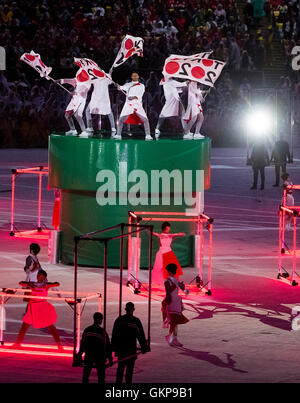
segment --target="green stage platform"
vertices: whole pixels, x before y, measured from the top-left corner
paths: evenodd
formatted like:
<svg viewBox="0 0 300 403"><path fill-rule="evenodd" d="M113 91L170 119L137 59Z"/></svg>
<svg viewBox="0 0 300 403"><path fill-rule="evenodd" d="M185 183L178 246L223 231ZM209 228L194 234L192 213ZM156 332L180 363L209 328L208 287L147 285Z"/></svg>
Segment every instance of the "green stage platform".
<svg viewBox="0 0 300 403"><path fill-rule="evenodd" d="M74 246L74 236L106 228L122 222L128 222L128 210L142 211L185 211L186 205L174 205L174 195L171 183L171 205L151 205L151 200L147 198L143 205L120 204L120 196L126 196L124 177L134 170L142 170L150 179L152 170L179 170L183 176L183 171L188 170L194 171L199 170L204 170L204 186L207 190L210 185L210 149L211 143L208 138L201 140L163 139L146 142L143 138L137 139L113 140L106 138L83 138L54 134L49 137L49 186L62 190L60 225L62 232L62 262L66 264L73 264ZM96 180L98 174L104 170L108 170L114 174L117 181L116 205L108 205L102 206L97 203L96 197L97 191L103 183ZM81 242L79 252L79 264L90 266L103 266L103 246L93 243ZM193 261L193 238L190 234L185 237L175 240L172 246L182 266L192 265ZM108 257L108 267L117 267L119 263L119 241L109 242ZM141 266L145 268L148 264L147 235L142 235L142 244ZM171 232L183 231L189 234L191 230L188 223L172 223ZM159 247L158 240L154 238L154 248L153 259ZM161 223L155 222L155 231L160 231ZM127 182L127 188L131 189L134 183ZM149 179L148 191L152 190ZM160 187L160 195L165 190ZM123 171L126 165L127 174Z"/></svg>

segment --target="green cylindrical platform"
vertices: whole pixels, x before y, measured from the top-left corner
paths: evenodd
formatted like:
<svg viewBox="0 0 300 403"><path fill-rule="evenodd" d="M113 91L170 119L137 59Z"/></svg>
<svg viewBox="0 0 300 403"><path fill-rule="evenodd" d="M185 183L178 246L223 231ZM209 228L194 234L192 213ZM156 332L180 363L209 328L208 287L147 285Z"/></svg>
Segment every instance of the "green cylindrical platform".
<svg viewBox="0 0 300 403"><path fill-rule="evenodd" d="M62 262L66 264L73 264L74 252L74 236L110 227L123 222L128 222L128 210L141 211L185 211L187 205L174 205L175 201L171 186L170 205L151 205L151 200L147 199L148 204L133 206L128 203L121 205L118 199L119 195L127 192L118 193L118 189L125 190L124 177L128 175L134 170L141 170L151 179L151 172L165 170L169 171L178 170L182 173L188 170L194 172L198 170L204 170L204 188L208 190L210 183L210 140L206 138L202 140L160 140L156 141L134 140L116 140L97 138L82 138L52 134L49 139L49 185L54 188L62 189L61 204L60 227L62 231ZM103 183L96 180L98 173L108 170L114 174L117 182L117 192L116 205L108 205L102 206L97 203L96 197L97 191ZM78 260L79 264L90 266L103 266L103 245L93 242L80 242ZM173 250L182 266L192 265L193 261L193 238L190 234L185 237L175 239L172 245ZM111 241L108 247L108 267L119 267L119 241ZM141 267L148 267L148 238L146 234L142 236ZM190 233L190 225L186 223L172 223L171 232L182 232ZM158 240L154 236L154 256L159 247ZM154 222L154 230L160 232L161 222ZM128 182L127 187L129 191L135 183ZM149 194L151 190L151 180L149 180L148 190ZM164 192L160 185L159 192ZM125 165L127 170L125 176L124 172ZM108 235L116 235L116 231Z"/></svg>

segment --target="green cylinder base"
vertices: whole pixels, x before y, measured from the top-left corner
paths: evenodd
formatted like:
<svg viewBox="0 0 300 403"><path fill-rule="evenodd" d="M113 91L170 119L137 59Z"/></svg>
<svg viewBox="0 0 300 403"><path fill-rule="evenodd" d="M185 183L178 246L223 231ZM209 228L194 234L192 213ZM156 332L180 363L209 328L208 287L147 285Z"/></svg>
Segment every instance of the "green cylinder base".
<svg viewBox="0 0 300 403"><path fill-rule="evenodd" d="M163 205L160 197L158 205L151 205L151 199L146 197L142 200L142 204L134 206L127 201L128 193L137 182L123 181L134 170L140 170L150 178L152 170L178 170L183 176L183 171L189 170L193 171L204 170L204 188L208 190L210 183L210 140L206 138L202 140L162 140L156 141L134 140L115 140L96 138L82 138L51 134L49 141L49 186L61 189L61 203L60 226L62 233L62 262L66 264L74 264L74 236L107 228L122 222L128 222L128 211L160 211L183 212L188 207L184 204L176 205L176 196L172 183L170 189L170 205ZM191 223L171 222L171 232L187 232L187 237L175 239L172 248L182 266L193 265L193 240ZM116 205L99 205L96 198L100 187L105 181L97 182L97 175L104 170L108 170L116 177ZM93 242L84 241L79 244L78 264L88 266L103 266L103 245ZM119 267L120 251L119 240L109 241L108 248L108 267ZM145 232L142 236L141 267L148 267L148 236ZM159 247L159 240L154 237L153 250L153 260ZM161 232L161 222L153 222L155 232ZM159 189L160 196L165 191L161 183ZM106 233L106 236L115 236L117 232ZM149 194L151 189L151 182L149 179L148 188ZM123 249L127 251L127 238ZM124 261L126 267L127 257L124 253ZM127 171L124 177L124 166ZM196 190L195 183L192 190Z"/></svg>

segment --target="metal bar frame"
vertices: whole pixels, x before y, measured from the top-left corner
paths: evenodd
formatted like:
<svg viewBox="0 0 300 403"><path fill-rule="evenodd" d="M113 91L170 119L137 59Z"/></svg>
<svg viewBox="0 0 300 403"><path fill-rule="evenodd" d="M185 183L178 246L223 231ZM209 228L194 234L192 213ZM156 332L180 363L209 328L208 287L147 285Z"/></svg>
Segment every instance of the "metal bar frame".
<svg viewBox="0 0 300 403"><path fill-rule="evenodd" d="M147 330L148 338L147 342L150 348L151 322L151 280L152 258L153 229L153 225L144 225L129 223L121 223L114 226L90 233L89 233L74 237L74 297L73 295L74 301L77 301L78 291L77 292L78 284L78 245L80 241L95 241L104 244L104 284L103 307L103 326L106 338L106 323L107 325L106 317L107 295L107 272L108 268L107 263L107 249L109 241L117 239L120 239L120 279L119 304L119 314L121 314L122 306L122 280L123 276L121 273L123 270L123 249L124 247L123 238L127 237L129 238L134 233L139 233L146 230L149 234L149 290L148 303L148 328ZM74 364L75 362L76 355L79 350L80 342L80 329L78 332L77 323L77 302L74 305L74 338L73 361ZM120 227L121 235L104 238L100 237L96 235L114 230ZM125 227L130 228L129 232L124 232Z"/></svg>

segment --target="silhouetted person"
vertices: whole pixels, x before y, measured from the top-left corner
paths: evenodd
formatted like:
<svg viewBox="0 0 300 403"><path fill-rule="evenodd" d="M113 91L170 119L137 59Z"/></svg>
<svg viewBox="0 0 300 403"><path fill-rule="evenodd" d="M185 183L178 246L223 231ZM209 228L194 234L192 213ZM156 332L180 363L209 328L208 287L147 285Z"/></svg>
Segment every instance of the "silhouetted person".
<svg viewBox="0 0 300 403"><path fill-rule="evenodd" d="M132 383L133 372L136 359L137 359L137 340L138 340L143 354L149 351L142 324L140 320L132 314L135 310L133 302L128 302L125 308L126 314L118 317L115 321L112 334L112 348L119 360L123 360L118 365L116 383L122 383L124 371L126 366L125 383ZM130 357L127 360L126 357Z"/></svg>
<svg viewBox="0 0 300 403"><path fill-rule="evenodd" d="M276 181L274 185L272 186L279 186L280 178L280 167L283 173L287 172L286 171L286 164L287 162L291 163L291 159L288 142L284 140L284 136L281 134L279 139L275 144L272 152L271 161L274 161L275 165L275 175Z"/></svg>
<svg viewBox="0 0 300 403"><path fill-rule="evenodd" d="M96 312L93 316L94 323L90 326L85 329L83 333L81 342L80 349L76 357L78 361L82 359L82 354L85 353L84 362L84 367L83 372L82 383L88 383L90 374L93 367L95 366L97 370L98 379L98 383L105 383L105 366L107 358L112 366L112 355L111 346L108 334L104 332L104 330L101 326L103 320L103 316L100 312Z"/></svg>
<svg viewBox="0 0 300 403"><path fill-rule="evenodd" d="M265 177L265 166L269 165L269 158L267 150L265 145L262 140L254 144L250 159L252 164L253 174L253 185L250 189L257 189L258 176L258 172L260 172L261 182L261 188L259 189L263 190L264 189Z"/></svg>

